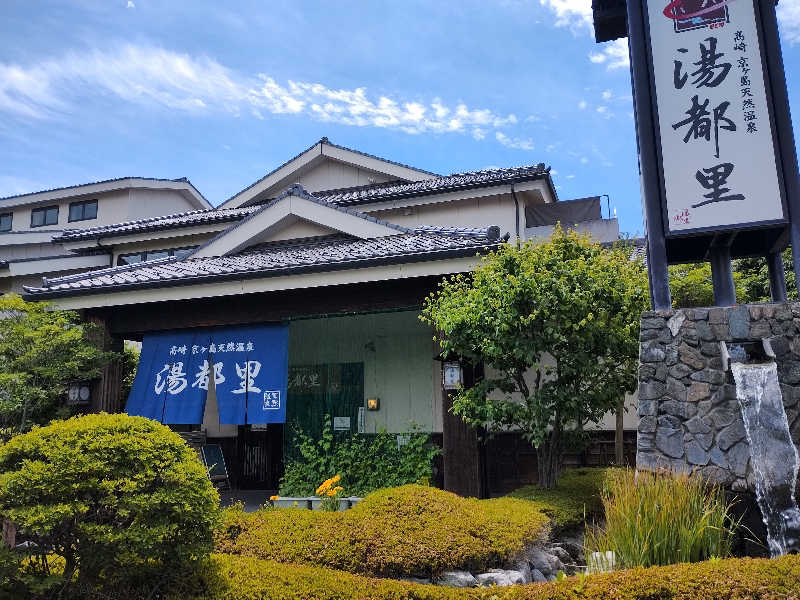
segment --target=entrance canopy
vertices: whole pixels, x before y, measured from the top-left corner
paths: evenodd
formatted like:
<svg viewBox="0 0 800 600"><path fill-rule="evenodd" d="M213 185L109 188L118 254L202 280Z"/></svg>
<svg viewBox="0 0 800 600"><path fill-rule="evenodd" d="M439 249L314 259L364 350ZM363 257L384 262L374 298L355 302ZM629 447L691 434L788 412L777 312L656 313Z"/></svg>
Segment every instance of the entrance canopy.
<svg viewBox="0 0 800 600"><path fill-rule="evenodd" d="M202 424L209 384L215 386L220 424L241 425L285 422L288 366L288 324L272 324L243 327L194 329L175 332L167 332L145 336L136 377L126 407L127 414L142 416L168 424Z"/></svg>

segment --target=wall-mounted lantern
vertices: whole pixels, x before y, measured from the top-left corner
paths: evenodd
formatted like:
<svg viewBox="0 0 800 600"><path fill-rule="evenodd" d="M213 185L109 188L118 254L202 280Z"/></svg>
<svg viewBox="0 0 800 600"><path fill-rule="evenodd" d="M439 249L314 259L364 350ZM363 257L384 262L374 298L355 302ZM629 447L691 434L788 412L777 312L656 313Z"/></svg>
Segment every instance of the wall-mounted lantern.
<svg viewBox="0 0 800 600"><path fill-rule="evenodd" d="M456 361L446 361L442 363L442 385L444 390L453 390L463 386L463 369L460 363Z"/></svg>
<svg viewBox="0 0 800 600"><path fill-rule="evenodd" d="M67 397L67 405L72 406L88 405L91 398L91 393L90 382L74 382L69 385Z"/></svg>
<svg viewBox="0 0 800 600"><path fill-rule="evenodd" d="M380 406L380 402L379 398L375 397L373 398L367 398L367 410L371 411L375 411L379 410Z"/></svg>

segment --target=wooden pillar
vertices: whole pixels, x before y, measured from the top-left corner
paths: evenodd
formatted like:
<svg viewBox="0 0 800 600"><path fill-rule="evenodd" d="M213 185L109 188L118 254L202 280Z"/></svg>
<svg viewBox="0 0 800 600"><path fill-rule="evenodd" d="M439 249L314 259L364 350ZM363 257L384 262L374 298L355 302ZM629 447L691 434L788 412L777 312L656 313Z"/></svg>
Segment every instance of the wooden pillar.
<svg viewBox="0 0 800 600"><path fill-rule="evenodd" d="M452 414L451 409L455 392L443 389L443 455L444 489L466 497L484 497L486 493L484 471L484 456L477 431L465 423L460 416ZM468 387L473 385L475 381L474 369L465 365L464 372L464 385Z"/></svg>
<svg viewBox="0 0 800 600"><path fill-rule="evenodd" d="M124 402L121 396L122 372L122 360L116 359L109 362L103 367L100 377L93 382L91 396L91 412L98 412L117 413L122 411ZM97 346L104 351L109 351L121 354L123 350L123 338L111 336L106 319L93 315L86 318L88 323L94 326L94 330L90 336Z"/></svg>

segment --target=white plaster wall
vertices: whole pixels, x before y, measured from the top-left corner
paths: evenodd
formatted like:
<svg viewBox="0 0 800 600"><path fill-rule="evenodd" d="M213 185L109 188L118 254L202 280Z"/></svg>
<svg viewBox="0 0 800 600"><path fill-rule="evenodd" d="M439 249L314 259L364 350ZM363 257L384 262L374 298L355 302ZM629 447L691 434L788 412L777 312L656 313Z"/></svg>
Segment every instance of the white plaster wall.
<svg viewBox="0 0 800 600"><path fill-rule="evenodd" d="M111 224L143 218L195 210L181 193L174 190L163 190L125 189L83 196L68 197L62 200L25 205L8 210L0 208L0 213L13 212L12 231L22 231L46 229L79 229ZM71 202L98 199L97 219L69 222L69 206ZM59 205L58 224L31 228L31 211L35 208L44 207Z"/></svg>
<svg viewBox="0 0 800 600"><path fill-rule="evenodd" d="M329 235L337 232L336 230L313 223L299 218L297 221L265 237L263 241L278 241Z"/></svg>
<svg viewBox="0 0 800 600"><path fill-rule="evenodd" d="M190 204L185 197L177 191L171 190L130 189L130 200L127 207L127 217L121 220L134 220L143 218L198 210Z"/></svg>
<svg viewBox="0 0 800 600"><path fill-rule="evenodd" d="M307 191L311 192L366 185L385 182L396 179L385 174L360 168L330 159L326 160L320 164L294 176L292 180L285 184L284 189L295 183L300 183Z"/></svg>
<svg viewBox="0 0 800 600"><path fill-rule="evenodd" d="M409 227L428 225L467 227L485 227L493 225L500 226L501 234L510 233L513 237L515 230L515 206L511 194L489 196L407 207L370 211L370 215L392 223Z"/></svg>
<svg viewBox="0 0 800 600"><path fill-rule="evenodd" d="M364 362L364 399L377 396L380 400L380 411L366 411L365 430L373 433L383 426L390 432L406 432L413 422L426 431L441 431L441 392L438 365L433 359L435 352L431 330L417 319L418 311L404 311L319 319L297 320L290 323L290 337L289 358L290 365L313 365L331 363Z"/></svg>

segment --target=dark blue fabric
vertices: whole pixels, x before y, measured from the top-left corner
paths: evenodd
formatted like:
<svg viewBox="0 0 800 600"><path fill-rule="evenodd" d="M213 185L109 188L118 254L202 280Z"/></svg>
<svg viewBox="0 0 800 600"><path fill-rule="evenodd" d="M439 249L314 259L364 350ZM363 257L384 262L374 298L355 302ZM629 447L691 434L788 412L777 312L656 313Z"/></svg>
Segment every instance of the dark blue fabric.
<svg viewBox="0 0 800 600"><path fill-rule="evenodd" d="M285 423L286 414L286 401L288 370L288 324L236 328L213 333L212 342L215 347L215 361L223 364L222 371L226 380L216 385L216 392L219 411L220 424L241 424Z"/></svg>
<svg viewBox="0 0 800 600"><path fill-rule="evenodd" d="M210 379L215 383L220 424L285 423L288 364L288 324L277 324L230 328L198 329L149 335L144 338L138 371L126 407L127 414L144 416L169 424L202 424Z"/></svg>

